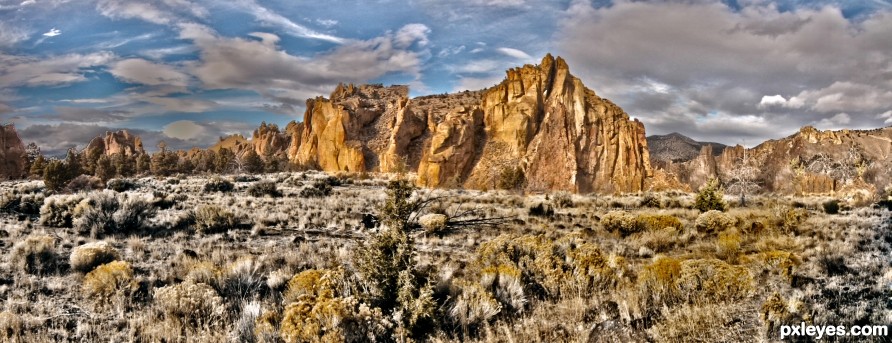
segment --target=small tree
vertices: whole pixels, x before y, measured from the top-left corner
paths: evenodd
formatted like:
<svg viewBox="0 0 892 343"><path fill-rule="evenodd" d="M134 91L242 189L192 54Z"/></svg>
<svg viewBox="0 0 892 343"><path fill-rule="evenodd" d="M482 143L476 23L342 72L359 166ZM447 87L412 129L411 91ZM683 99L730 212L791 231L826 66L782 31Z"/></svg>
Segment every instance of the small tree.
<svg viewBox="0 0 892 343"><path fill-rule="evenodd" d="M250 173L259 173L263 171L263 161L259 155L250 147L247 152L243 155L241 160L243 169Z"/></svg>
<svg viewBox="0 0 892 343"><path fill-rule="evenodd" d="M719 180L715 178L711 178L700 190L696 197L694 207L701 212L706 212L712 210L725 211L726 205L723 200L723 192L719 184Z"/></svg>
<svg viewBox="0 0 892 343"><path fill-rule="evenodd" d="M65 187L73 178L65 163L57 160L51 160L43 170L43 177L46 188L51 190L58 191Z"/></svg>
<svg viewBox="0 0 892 343"><path fill-rule="evenodd" d="M30 175L38 177L43 177L44 173L44 169L47 163L43 155L42 154L37 156L33 163L31 164L30 171Z"/></svg>
<svg viewBox="0 0 892 343"><path fill-rule="evenodd" d="M401 319L396 335L403 337L407 335L415 336L424 328L429 326L423 324L432 318L436 306L431 285L426 283L427 276L416 269L414 239L408 234L413 226L414 218L427 202L412 198L416 188L408 180L399 179L390 182L387 188L387 200L380 210L380 216L385 228L371 238L369 243L361 245L355 256L355 263L370 292L368 299L387 313L398 314Z"/></svg>
<svg viewBox="0 0 892 343"><path fill-rule="evenodd" d="M115 176L116 172L111 160L108 156L102 155L96 160L95 169L94 175L100 179L104 182L107 181Z"/></svg>

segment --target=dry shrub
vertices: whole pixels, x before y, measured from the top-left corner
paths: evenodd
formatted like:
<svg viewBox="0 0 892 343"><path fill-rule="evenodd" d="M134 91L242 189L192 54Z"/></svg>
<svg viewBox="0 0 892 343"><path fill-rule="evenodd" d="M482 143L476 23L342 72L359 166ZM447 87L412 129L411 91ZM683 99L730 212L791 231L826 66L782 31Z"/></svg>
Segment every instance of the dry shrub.
<svg viewBox="0 0 892 343"><path fill-rule="evenodd" d="M89 233L94 237L103 234L109 234L124 233L140 229L148 219L154 217L158 209L149 201L140 197L128 197L124 195L119 196L111 191L92 193L77 205L74 211L74 226L82 233Z"/></svg>
<svg viewBox="0 0 892 343"><path fill-rule="evenodd" d="M717 259L696 259L683 261L669 257L659 257L652 263L644 267L638 278L638 285L639 293L645 304L645 308L651 308L665 304L669 305L680 302L684 302L693 304L716 303L741 300L749 296L753 290L753 279L749 271L745 267L731 265Z"/></svg>
<svg viewBox="0 0 892 343"><path fill-rule="evenodd" d="M516 267L512 265L501 265L484 268L481 272L480 284L487 290L502 304L506 311L514 313L518 313L523 312L528 302L521 279L521 271Z"/></svg>
<svg viewBox="0 0 892 343"><path fill-rule="evenodd" d="M739 255L742 241L741 235L734 229L719 233L716 244L716 255L717 257L730 263L734 263Z"/></svg>
<svg viewBox="0 0 892 343"><path fill-rule="evenodd" d="M722 232L733 227L737 221L732 217L718 210L710 210L699 215L695 222L695 226L699 232L710 234L714 234Z"/></svg>
<svg viewBox="0 0 892 343"><path fill-rule="evenodd" d="M135 289L137 284L133 279L133 271L129 263L122 261L116 261L101 265L86 275L83 281L82 292L85 298L95 301L99 306L110 304L117 300L126 299Z"/></svg>
<svg viewBox="0 0 892 343"><path fill-rule="evenodd" d="M748 269L742 266L734 266L717 259L697 259L693 260L687 260L681 263L681 273L676 283L683 297L690 303L716 303L741 300L749 296L753 290L753 278Z"/></svg>
<svg viewBox="0 0 892 343"><path fill-rule="evenodd" d="M279 330L281 338L286 342L376 342L384 339L391 326L379 308L371 308L352 297L344 298L317 298L310 295L303 295L298 300L286 306L283 313L283 317Z"/></svg>
<svg viewBox="0 0 892 343"><path fill-rule="evenodd" d="M5 311L0 313L0 341L9 342L17 342L22 334L24 326L23 320L17 315L11 312Z"/></svg>
<svg viewBox="0 0 892 343"><path fill-rule="evenodd" d="M233 213L218 206L212 205L205 205L207 206L202 206L195 210L194 215L194 228L200 233L208 234L222 232L235 227L239 224L239 220Z"/></svg>
<svg viewBox="0 0 892 343"><path fill-rule="evenodd" d="M788 280L792 280L793 275L796 269L803 261L796 255L790 252L777 250L773 250L751 255L748 258L755 263L766 269L776 271L782 276Z"/></svg>
<svg viewBox="0 0 892 343"><path fill-rule="evenodd" d="M785 232L790 232L796 230L808 217L808 211L803 208L790 208L783 211L782 216L782 227Z"/></svg>
<svg viewBox="0 0 892 343"><path fill-rule="evenodd" d="M40 209L40 224L51 227L72 227L74 210L77 205L83 200L83 195L53 195L45 199L43 205Z"/></svg>
<svg viewBox="0 0 892 343"><path fill-rule="evenodd" d="M249 294L253 294L260 290L262 286L261 272L262 264L252 257L242 257L227 266L222 275L221 281L222 285L221 292L224 297L237 297L246 298Z"/></svg>
<svg viewBox="0 0 892 343"><path fill-rule="evenodd" d="M73 248L70 255L69 262L72 270L83 273L88 273L98 266L107 263L120 259L120 253L108 243L104 241L89 243Z"/></svg>
<svg viewBox="0 0 892 343"><path fill-rule="evenodd" d="M666 227L662 229L641 232L636 238L639 243L657 253L668 251L678 243L680 238L680 233L676 228L670 227Z"/></svg>
<svg viewBox="0 0 892 343"><path fill-rule="evenodd" d="M426 233L438 235L443 233L447 228L447 216L442 214L435 214L427 214L419 218L418 222Z"/></svg>
<svg viewBox="0 0 892 343"><path fill-rule="evenodd" d="M502 307L499 301L494 298L489 292L478 284L470 282L456 281L461 293L456 297L449 308L448 314L452 320L462 326L465 331L476 329L479 326L488 322L501 312Z"/></svg>
<svg viewBox="0 0 892 343"><path fill-rule="evenodd" d="M27 237L22 241L17 242L13 247L11 253L11 265L21 271L33 274L47 273L56 270L58 262L58 257L55 248L55 237L44 235L32 235Z"/></svg>
<svg viewBox="0 0 892 343"><path fill-rule="evenodd" d="M307 295L319 298L331 298L337 296L337 291L335 287L343 276L341 271L309 269L302 272L294 276L289 282L286 290L283 295L284 301L286 304L298 301L301 296Z"/></svg>
<svg viewBox="0 0 892 343"><path fill-rule="evenodd" d="M687 304L676 308L663 310L664 319L648 330L653 340L659 342L751 342L758 334L752 313L744 310L745 304L725 303L717 304Z"/></svg>
<svg viewBox="0 0 892 343"><path fill-rule="evenodd" d="M556 242L541 235L530 235L515 237L503 235L480 245L477 252L477 270L485 270L489 267L510 266L520 270L521 280L525 288L525 294L532 296L560 297L564 292L574 296L580 292L602 291L610 289L615 283L617 276L621 274L621 262L608 260L597 246L576 242L572 238Z"/></svg>
<svg viewBox="0 0 892 343"><path fill-rule="evenodd" d="M796 325L802 322L811 322L812 317L805 312L808 312L804 303L794 299L786 299L778 293L776 291L763 302L760 308L760 318L768 335L776 335L781 325Z"/></svg>
<svg viewBox="0 0 892 343"><path fill-rule="evenodd" d="M198 327L222 324L225 308L223 300L211 286L201 283L184 282L179 284L158 288L154 291L154 298L155 304L166 318L174 320L186 326Z"/></svg>
<svg viewBox="0 0 892 343"><path fill-rule="evenodd" d="M261 315L256 318L254 324L254 339L258 342L278 342L278 337L279 325L282 319L280 313L276 311L264 311Z"/></svg>
<svg viewBox="0 0 892 343"><path fill-rule="evenodd" d="M219 288L222 282L221 279L222 272L215 264L209 261L200 261L192 260L187 262L183 265L184 268L180 274L184 276L181 278L187 282L191 282L197 284L202 283Z"/></svg>
<svg viewBox="0 0 892 343"><path fill-rule="evenodd" d="M681 221L677 218L671 215L653 214L643 213L638 215L637 219L638 223L642 230L647 231L651 231L662 230L668 228L681 229L682 225Z"/></svg>
<svg viewBox="0 0 892 343"><path fill-rule="evenodd" d="M611 211L601 217L600 222L605 229L609 231L618 233L624 237L638 232L642 230L642 226L634 215L628 212L622 211Z"/></svg>
<svg viewBox="0 0 892 343"><path fill-rule="evenodd" d="M638 276L637 283L640 298L644 301L644 308L654 308L663 304L673 304L679 300L680 294L676 282L679 278L681 274L681 260L675 258L662 256L656 258L651 264L644 266Z"/></svg>

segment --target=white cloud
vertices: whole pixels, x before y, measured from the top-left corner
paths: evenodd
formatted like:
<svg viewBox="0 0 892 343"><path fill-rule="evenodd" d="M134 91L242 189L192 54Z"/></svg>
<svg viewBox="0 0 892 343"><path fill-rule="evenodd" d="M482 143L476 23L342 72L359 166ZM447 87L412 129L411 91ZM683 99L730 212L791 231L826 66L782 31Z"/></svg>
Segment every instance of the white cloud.
<svg viewBox="0 0 892 343"><path fill-rule="evenodd" d="M340 44L345 43L345 39L331 35L318 32L296 23L289 19L262 6L253 0L235 0L232 4L246 11L255 17L255 19L264 24L281 28L288 34L294 36L322 40Z"/></svg>
<svg viewBox="0 0 892 343"><path fill-rule="evenodd" d="M851 116L846 113L839 113L831 117L823 119L815 123L814 126L820 129L824 130L828 129L835 130L847 128L851 121Z"/></svg>
<svg viewBox="0 0 892 343"><path fill-rule="evenodd" d="M86 80L85 74L92 72L87 68L102 66L111 62L116 57L110 52L98 52L89 54L70 54L40 59L33 57L0 54L0 84L8 87L25 86L29 87L44 86L57 86Z"/></svg>
<svg viewBox="0 0 892 343"><path fill-rule="evenodd" d="M880 119L884 119L884 123L887 124L892 124L892 110L885 112L877 116Z"/></svg>
<svg viewBox="0 0 892 343"><path fill-rule="evenodd" d="M163 133L168 137L186 140L190 140L195 138L202 134L206 131L204 127L197 124L193 121L189 120L180 120L168 124L163 127Z"/></svg>
<svg viewBox="0 0 892 343"><path fill-rule="evenodd" d="M55 28L51 28L48 32L42 34L43 36L50 37L54 37L60 35L61 35L61 31Z"/></svg>
<svg viewBox="0 0 892 343"><path fill-rule="evenodd" d="M520 50L512 48L502 47L495 50L504 55L518 59L523 60L529 60L534 59L530 55Z"/></svg>
<svg viewBox="0 0 892 343"><path fill-rule="evenodd" d="M836 118L834 124L868 126L881 124L875 113L887 111L892 99L892 84L888 77L892 71L892 12L882 10L866 14L858 19L847 19L838 8L831 6L802 6L792 10L781 10L774 4L746 2L733 9L719 1L616 1L612 5L595 8L586 1L575 1L567 11L557 33L557 53L566 58L572 70L601 95L614 101L631 114L644 118L659 118L668 113L721 113L730 117L745 117L770 110L772 125L766 127L763 136L778 137L797 130L799 126L822 121L829 114L846 113L850 120L847 124L841 124L842 116ZM645 122L649 133L678 131L703 136L705 127L679 121ZM631 82L647 78L670 87L672 98L650 96L646 82Z"/></svg>
<svg viewBox="0 0 892 343"><path fill-rule="evenodd" d="M421 48L429 44L428 35L432 30L424 24L412 23L404 26L397 31L394 37L394 42L398 48L409 48L413 43L417 43Z"/></svg>
<svg viewBox="0 0 892 343"><path fill-rule="evenodd" d="M0 48L5 47L11 47L22 41L26 40L30 35L24 30L18 27L14 26L0 20Z"/></svg>
<svg viewBox="0 0 892 343"><path fill-rule="evenodd" d="M157 24L165 25L182 21L182 17L181 13L188 12L188 16L201 18L207 16L207 10L203 7L191 1L183 0L144 1L140 0L99 0L96 5L97 10L104 16L115 19L138 19Z"/></svg>
<svg viewBox="0 0 892 343"><path fill-rule="evenodd" d="M167 85L177 87L185 88L188 84L189 76L168 65L155 63L146 60L135 58L118 61L108 71L117 78L125 82L153 86Z"/></svg>
<svg viewBox="0 0 892 343"><path fill-rule="evenodd" d="M261 32L253 32L248 34L259 39L266 45L270 46L274 46L281 40L278 36L274 34Z"/></svg>
<svg viewBox="0 0 892 343"><path fill-rule="evenodd" d="M195 24L182 24L180 37L194 42L200 51L201 60L189 63L186 68L209 89L244 89L253 90L269 99L292 104L302 103L306 98L330 92L331 88L339 82L364 82L391 73L406 73L416 78L420 76L421 52L412 50L412 46L428 40L420 26L408 26L401 29L402 35L388 34L365 41L349 41L326 53L308 57L290 55L277 46L254 40L222 37L206 26Z"/></svg>

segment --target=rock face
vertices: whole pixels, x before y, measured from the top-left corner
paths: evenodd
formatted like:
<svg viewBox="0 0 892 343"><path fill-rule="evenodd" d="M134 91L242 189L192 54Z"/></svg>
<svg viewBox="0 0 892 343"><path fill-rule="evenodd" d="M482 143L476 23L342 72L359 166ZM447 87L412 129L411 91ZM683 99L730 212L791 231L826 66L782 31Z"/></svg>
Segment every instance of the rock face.
<svg viewBox="0 0 892 343"><path fill-rule="evenodd" d="M88 145L86 151L101 151L104 155L109 156L116 154L121 154L125 156L132 156L145 154L141 138L132 134L126 130L121 130L114 132L107 131L104 136L94 138Z"/></svg>
<svg viewBox="0 0 892 343"><path fill-rule="evenodd" d="M672 133L665 135L653 135L647 137L648 148L652 166L664 166L669 163L690 161L697 157L705 146L711 145L713 155L720 155L727 146L721 143L709 142L700 142L678 133Z"/></svg>
<svg viewBox="0 0 892 343"><path fill-rule="evenodd" d="M520 168L525 174L525 189L529 191L563 190L577 192L632 192L642 190L651 172L643 124L630 119L622 109L585 87L579 79L571 75L565 60L548 55L537 65L528 65L510 70L502 83L486 90L409 99L407 86L339 85L328 99L320 97L308 100L303 125L289 125L285 134L291 136L287 157L294 163L327 171L396 171L404 168L418 172L418 182L426 187L461 186L472 188L495 188L502 172L508 168Z"/></svg>
<svg viewBox="0 0 892 343"><path fill-rule="evenodd" d="M26 172L25 168L27 155L23 144L14 126L13 124L0 126L0 162L0 179L17 179L25 176Z"/></svg>
<svg viewBox="0 0 892 343"><path fill-rule="evenodd" d="M678 177L679 181L696 189L708 178L716 177L729 182L728 173L745 164L757 170L756 181L764 191L786 194L814 195L874 193L887 187L892 179L892 127L870 130L821 131L807 125L797 133L782 139L770 140L750 149L739 146L725 148L718 156L705 147L695 159L669 163L665 169Z"/></svg>
<svg viewBox="0 0 892 343"><path fill-rule="evenodd" d="M254 151L260 156L270 156L278 154L285 155L291 139L287 137L285 133L280 132L278 126L274 124L270 124L262 123L260 127L254 131L251 141Z"/></svg>

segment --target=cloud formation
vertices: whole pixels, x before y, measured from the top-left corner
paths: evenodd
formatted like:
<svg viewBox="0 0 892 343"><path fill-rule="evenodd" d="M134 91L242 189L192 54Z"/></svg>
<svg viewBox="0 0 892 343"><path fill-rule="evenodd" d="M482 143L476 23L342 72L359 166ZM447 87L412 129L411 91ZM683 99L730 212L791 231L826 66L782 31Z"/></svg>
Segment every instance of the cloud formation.
<svg viewBox="0 0 892 343"><path fill-rule="evenodd" d="M0 52L0 87L7 87L24 86L28 87L45 86L55 86L69 84L87 80L85 75L92 72L90 68L106 65L115 58L114 54L107 52L100 52L85 54L70 54L42 59L28 56L8 55Z"/></svg>
<svg viewBox="0 0 892 343"><path fill-rule="evenodd" d="M180 38L192 41L199 48L201 60L185 64L188 72L201 81L203 87L209 89L240 89L251 90L282 103L301 103L307 98L328 92L339 82L361 82L373 79L389 73L403 73L418 76L421 66L421 53L412 47L426 45L428 28L424 25L414 24L406 25L395 33L389 33L369 40L353 41L337 46L334 50L307 58L289 54L276 45L278 36L268 33L252 33L261 41L239 38L224 37L208 27L197 24L182 24Z"/></svg>
<svg viewBox="0 0 892 343"><path fill-rule="evenodd" d="M765 139L786 136L800 126L819 122L839 126L846 116L849 124L859 122L866 126L882 124L875 115L888 111L892 99L892 35L892 12L878 11L859 19L846 18L838 7L801 7L794 10L780 10L776 4L764 2L743 2L740 9L728 7L722 1L701 1L616 1L612 5L596 8L585 2L575 2L566 12L566 20L557 35L559 50L578 74L601 95L610 98L644 121L650 134L677 131L686 132L698 138L734 143L732 137L711 131L710 116L751 119L738 123ZM648 80L659 82L672 97L668 99L656 95ZM767 127L760 125L764 120L773 124ZM661 100L661 106L652 106L655 100Z"/></svg>

